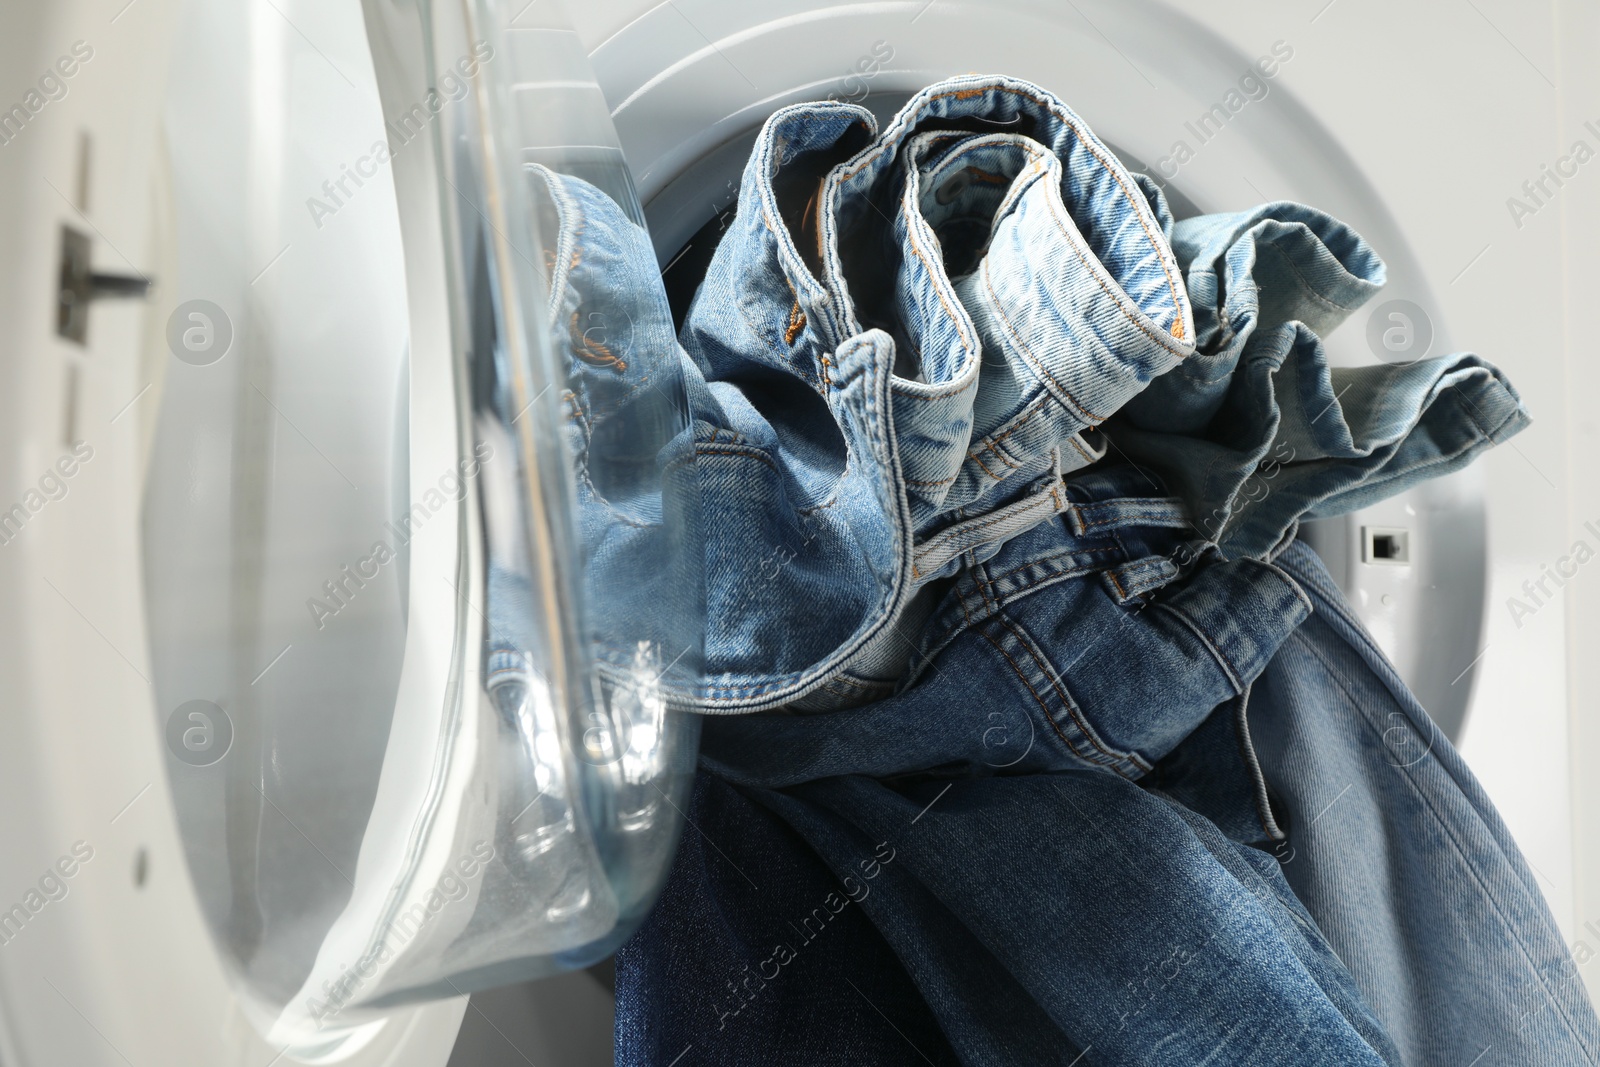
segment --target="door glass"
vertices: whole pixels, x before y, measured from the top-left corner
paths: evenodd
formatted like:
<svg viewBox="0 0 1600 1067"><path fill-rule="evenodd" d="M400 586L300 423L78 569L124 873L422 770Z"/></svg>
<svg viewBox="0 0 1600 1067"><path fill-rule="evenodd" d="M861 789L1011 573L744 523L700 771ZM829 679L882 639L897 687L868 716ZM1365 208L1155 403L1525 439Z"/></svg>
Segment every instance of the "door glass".
<svg viewBox="0 0 1600 1067"><path fill-rule="evenodd" d="M694 750L694 722L672 695L700 672L704 603L690 416L670 315L629 173L583 50L553 4L398 5L385 0L189 0L173 54L160 157L161 335L148 358L156 411L143 498L143 561L153 669L171 791L199 904L250 1017L270 1040L303 1057L349 1051L395 1007L589 964L610 954L649 909L673 851Z"/></svg>

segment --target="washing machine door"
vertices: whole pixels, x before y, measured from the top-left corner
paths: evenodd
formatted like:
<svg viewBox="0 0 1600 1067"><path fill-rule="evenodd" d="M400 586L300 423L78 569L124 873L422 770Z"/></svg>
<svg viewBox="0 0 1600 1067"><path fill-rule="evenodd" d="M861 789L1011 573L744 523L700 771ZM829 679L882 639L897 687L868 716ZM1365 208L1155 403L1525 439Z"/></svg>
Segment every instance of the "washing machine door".
<svg viewBox="0 0 1600 1067"><path fill-rule="evenodd" d="M553 2L276 5L189 2L166 105L160 300L171 309L151 376L155 395L142 504L143 564L157 708L189 872L213 937L251 1018L271 1043L302 1059L346 1053L394 1007L589 964L608 955L648 911L674 849L694 753L694 717L677 710L673 694L700 671L704 601L689 409L671 319L632 181L582 47Z"/></svg>

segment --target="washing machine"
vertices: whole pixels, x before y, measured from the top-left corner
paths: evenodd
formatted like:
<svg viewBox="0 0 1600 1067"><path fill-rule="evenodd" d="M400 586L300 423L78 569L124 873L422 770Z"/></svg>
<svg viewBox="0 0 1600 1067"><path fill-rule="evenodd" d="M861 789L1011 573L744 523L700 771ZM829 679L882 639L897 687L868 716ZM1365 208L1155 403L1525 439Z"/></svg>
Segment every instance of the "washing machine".
<svg viewBox="0 0 1600 1067"><path fill-rule="evenodd" d="M1292 198L1325 209L1362 232L1389 265L1387 289L1326 339L1336 364L1476 350L1509 373L1535 424L1469 469L1304 532L1429 713L1463 751L1522 847L1594 995L1600 988L1600 746L1600 476L1588 315L1600 272L1600 75L1584 49L1600 37L1600 7L1564 0L1532 8L1502 0L1387 5L1367 0L1179 4L1155 0L214 0L5 0L0 67L0 710L0 1064L481 1065L611 1062L610 954L646 914L678 836L695 743L693 720L663 707L661 681L695 666L694 575L679 575L672 634L617 629L598 658L589 640L613 592L586 577L551 355L547 270L563 255L531 177L541 169L584 177L650 232L661 288L681 311L726 223L755 131L777 107L811 99L855 100L885 118L922 85L967 70L1037 81L1069 103L1128 164L1160 182L1179 217ZM609 358L637 358L626 305L583 309L580 333ZM671 388L617 447L620 461L682 414Z"/></svg>

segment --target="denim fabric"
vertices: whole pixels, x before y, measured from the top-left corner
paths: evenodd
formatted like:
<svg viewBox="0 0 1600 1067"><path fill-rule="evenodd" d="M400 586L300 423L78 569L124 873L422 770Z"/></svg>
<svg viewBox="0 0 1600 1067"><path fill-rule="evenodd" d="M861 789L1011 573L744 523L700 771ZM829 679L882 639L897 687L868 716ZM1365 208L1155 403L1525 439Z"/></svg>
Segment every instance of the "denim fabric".
<svg viewBox="0 0 1600 1067"><path fill-rule="evenodd" d="M883 857L894 865L895 853L866 843L851 874L843 882L818 861L802 839L774 813L722 780L701 773L684 811L690 824L662 896L645 923L648 933L626 942L616 957L615 1063L620 1067L685 1067L690 1064L828 1067L929 1062L941 1067L961 1063L944 1038L936 1016L860 905L885 887ZM1004 1004L992 999L987 1006L1004 1011Z"/></svg>
<svg viewBox="0 0 1600 1067"><path fill-rule="evenodd" d="M1380 288L1385 267L1363 239L1330 216L1302 205L1280 201L1246 212L1185 219L1174 226L1171 239L1195 308L1197 352L1127 404L1106 430L1124 454L1163 473L1190 505L1198 527L1228 555L1267 555L1290 540L1300 519L1325 518L1370 505L1428 478L1459 469L1485 448L1520 431L1530 423L1516 392L1498 369L1469 353L1406 364L1332 368L1320 339Z"/></svg>
<svg viewBox="0 0 1600 1067"><path fill-rule="evenodd" d="M1327 216L1290 203L1174 224L1155 186L1129 175L1069 110L1027 83L971 76L919 93L880 135L871 114L850 105L805 104L775 113L757 138L731 223L674 346L642 230L575 178L549 181L551 223L571 238L552 261L552 318L570 336L569 441L582 462L607 430L655 410L651 366L681 362L693 423L658 416L652 446L610 471L587 462L578 495L601 611L649 618L675 576L652 572L666 530L693 531L707 579L705 673L680 683L705 711L789 711L711 721L694 818L661 907L619 957L619 1063L816 1063L1457 1063L1496 1047L1512 1062L1587 1062L1595 1024L1520 858L1452 754L1385 780L1373 758L1372 710L1426 724L1386 666L1330 618L1345 610L1290 541L1300 519L1357 507L1458 466L1528 422L1510 383L1475 356L1349 370L1329 368L1319 339L1381 283L1382 266L1360 238ZM655 363L594 332L586 299L625 287L642 295L626 307L627 332ZM707 510L703 523L670 514L690 457ZM1425 946L1431 908L1461 916L1447 943ZM1336 833L1316 802L1341 799L1356 811ZM1352 796L1326 790L1347 769Z"/></svg>
<svg viewBox="0 0 1600 1067"><path fill-rule="evenodd" d="M1299 542L1278 559L1316 604L1313 616L1285 642L1254 687L1250 725L1266 776L1281 805L1288 841L1279 851L1288 880L1410 1064L1566 1067L1600 1062L1600 1028L1577 968L1518 848L1462 759L1413 698L1353 614L1317 557Z"/></svg>
<svg viewBox="0 0 1600 1067"><path fill-rule="evenodd" d="M712 710L749 710L803 701L810 709L855 705L890 691L907 666L908 638L933 601L917 593L1065 507L1061 477L1105 454L1091 427L1191 351L1192 314L1165 232L1171 216L1067 108L1038 88L1009 79L970 77L943 82L914 97L880 136L872 114L853 105L805 104L778 111L762 128L744 175L738 209L680 332L685 349L704 375L709 400L695 433L703 484L716 505L708 530L707 573L721 575L708 592L707 680L697 701ZM795 614L795 603L826 605L826 610Z"/></svg>
<svg viewBox="0 0 1600 1067"><path fill-rule="evenodd" d="M1366 636L1313 553L1295 542L1272 563L1195 550L1179 571L1129 596L1128 577L1154 559L1184 558L1186 532L1165 524L1171 498L1119 496L1140 481L1128 468L1076 478L1073 507L972 569L933 616L921 677L890 699L827 714L720 718L707 723L697 817L718 828L685 840L663 907L617 958L631 1044L620 1065L663 1064L692 1042L699 1063L849 1063L854 1033L835 1017L842 982L869 998L877 981L894 999L885 1011L934 1063L946 1054L901 984L908 976L938 1019L945 1042L962 1063L1187 1064L1191 1063L1594 1064L1600 1024L1530 872L1475 781ZM762 863L801 864L802 852L895 953L888 967L878 940L830 942L827 973L811 984L775 974L791 922L814 906L740 885L727 856L757 880ZM720 967L750 965L759 975L724 1007L749 1011L749 1028L709 1030L701 1001L717 973L701 972L682 946L716 944ZM742 841L750 824L769 826L772 812L806 842ZM811 1039L804 1055L789 1047L798 1033ZM1008 552L1037 562L1009 569Z"/></svg>
<svg viewBox="0 0 1600 1067"><path fill-rule="evenodd" d="M1247 689L1309 609L1296 583L1271 563L1207 555L1159 588L1124 597L1106 574L1184 543L1166 497L1121 496L1142 477L1128 468L1074 484L1074 507L1007 545L993 561L971 568L971 587L951 589L945 609L988 612L941 643L915 685L865 707L824 714L725 718L707 723L701 800L711 809L755 801L796 831L887 942L940 1021L945 1039L964 1063L1157 1064L1401 1063L1383 1029L1266 852L1276 833L1240 726ZM788 917L756 892L729 891L715 855L729 840L710 835L685 843L668 891L669 910L653 918L618 958L619 995L642 1007L629 1018L637 1048L676 1052L692 1040L699 1063L803 1063L772 1028L710 1033L690 1012L708 983L679 969L664 983L671 946L711 938L737 960L760 960ZM752 1003L769 994L784 1005L790 1033L822 1029L833 984L810 990L784 978L755 984ZM1001 574L1002 557L1029 541L1052 573ZM870 997L874 971L841 958L837 973ZM1220 823L1179 801L1204 792ZM832 1050L848 1050L851 1034L834 1026ZM842 1051L824 1052L818 1062L846 1062ZM641 1053L628 1064L661 1063Z"/></svg>
<svg viewBox="0 0 1600 1067"><path fill-rule="evenodd" d="M678 343L648 236L605 192L579 179L533 165L529 168L536 222L550 241L544 265L549 283L547 317L566 375L562 384L563 440L576 472L577 556L585 562L580 584L586 626L604 664L626 672L663 672L666 683L685 690L697 680L702 666L700 633L685 624L703 617L702 493L694 463L685 389L704 388ZM527 558L514 536L488 539L503 554L489 560L488 611L490 657L485 672L490 684L517 679L529 667L521 650L551 646L546 636L532 629L546 616L533 602ZM494 509L521 497L517 486L484 495L487 522L516 530L516 516L496 514ZM483 425L499 456L515 457L519 442L494 437L499 427ZM515 462L485 463L483 479L513 479ZM537 414L518 412L508 395L495 398L508 423ZM493 346L494 338L476 338L477 343ZM650 663L636 661L647 649Z"/></svg>

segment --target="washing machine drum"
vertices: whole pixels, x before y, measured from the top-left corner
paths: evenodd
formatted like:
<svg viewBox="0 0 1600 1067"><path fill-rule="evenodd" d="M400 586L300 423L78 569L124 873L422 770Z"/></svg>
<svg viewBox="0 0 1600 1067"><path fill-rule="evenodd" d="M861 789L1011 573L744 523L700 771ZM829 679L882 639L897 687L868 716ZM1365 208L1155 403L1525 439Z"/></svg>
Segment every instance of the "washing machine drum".
<svg viewBox="0 0 1600 1067"><path fill-rule="evenodd" d="M336 1056L376 1031L389 1008L586 965L611 953L649 910L675 849L695 754L694 720L677 697L701 676L705 628L698 486L671 309L689 299L760 122L780 105L833 94L887 114L921 85L975 66L1033 79L1070 99L1134 168L1160 174L1180 215L1230 207L1228 153L1243 153L1288 192L1337 212L1382 248L1398 292L1422 294L1418 260L1341 149L1279 94L1206 149L1209 164L1179 171L1128 72L1147 62L1186 80L1201 101L1246 61L1166 6L1101 4L1091 25L1042 0L834 5L702 3L691 24L675 5L629 0L575 11L603 41L590 57L553 2L327 5L317 47L270 16L192 0L166 103L158 266L173 307L163 347L179 357L147 367L161 412L145 445L143 560L155 690L189 870L211 932L250 1015L268 1040L301 1058ZM1464 671L1483 618L1482 504L1474 486L1452 476L1314 531L1315 543L1411 686L1451 731L1465 709ZM1367 558L1377 532L1406 548L1405 567ZM1370 362L1344 332L1328 339L1334 362ZM1139 43L1132 58L1097 35Z"/></svg>
<svg viewBox="0 0 1600 1067"><path fill-rule="evenodd" d="M497 6L367 4L344 28L355 47L321 57L276 21L245 18L244 5L190 4L184 36L206 47L177 50L164 122L163 283L186 298L173 309L144 482L143 561L156 695L189 872L212 934L250 1016L269 1041L304 1059L347 1052L394 1007L587 965L608 956L649 910L674 850L694 754L693 717L677 711L674 694L699 675L704 626L694 456L674 456L690 429L670 313L604 99L570 30L506 36ZM615 224L570 240L571 189L582 189ZM645 272L618 285L617 263L642 249Z"/></svg>

